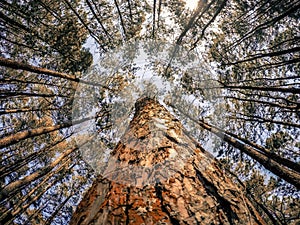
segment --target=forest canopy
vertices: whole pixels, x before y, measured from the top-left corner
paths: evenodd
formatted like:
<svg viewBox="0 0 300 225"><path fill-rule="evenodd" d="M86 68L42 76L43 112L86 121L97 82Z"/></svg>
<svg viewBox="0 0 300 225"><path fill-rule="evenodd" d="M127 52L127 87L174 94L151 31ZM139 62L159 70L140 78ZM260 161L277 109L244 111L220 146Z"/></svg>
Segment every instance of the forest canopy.
<svg viewBox="0 0 300 225"><path fill-rule="evenodd" d="M1 0L0 5L0 116L0 224L67 224L83 195L105 166L109 155L126 129L134 113L134 103L139 97L146 96L158 100L180 121L194 139L219 161L223 169L237 184L269 224L296 224L300 223L300 72L300 2L296 0L281 1L277 0L200 0L192 7L190 1L178 0L163 1L105 0Z"/></svg>

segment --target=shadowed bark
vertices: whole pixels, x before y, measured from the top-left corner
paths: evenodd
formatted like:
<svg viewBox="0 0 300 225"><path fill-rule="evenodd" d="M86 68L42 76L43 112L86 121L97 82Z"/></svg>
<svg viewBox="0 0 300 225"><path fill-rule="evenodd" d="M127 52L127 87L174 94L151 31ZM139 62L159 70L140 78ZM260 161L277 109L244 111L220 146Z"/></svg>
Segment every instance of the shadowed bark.
<svg viewBox="0 0 300 225"><path fill-rule="evenodd" d="M243 192L229 179L221 169L216 160L188 135L179 121L174 117L161 105L157 101L147 98L142 98L136 102L136 112L127 130L116 147L112 152L109 162L103 174L99 175L79 205L69 224L85 224L265 224Z"/></svg>

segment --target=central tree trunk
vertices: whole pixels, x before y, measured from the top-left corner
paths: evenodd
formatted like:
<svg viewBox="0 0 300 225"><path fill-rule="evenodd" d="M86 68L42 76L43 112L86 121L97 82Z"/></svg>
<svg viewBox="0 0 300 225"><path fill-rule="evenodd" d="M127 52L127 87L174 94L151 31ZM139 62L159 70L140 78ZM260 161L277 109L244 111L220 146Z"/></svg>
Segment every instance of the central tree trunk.
<svg viewBox="0 0 300 225"><path fill-rule="evenodd" d="M136 103L134 117L131 122L128 129L112 152L111 157L105 171L95 181L79 205L71 220L70 225L79 224L169 224L265 224L251 203L237 187L224 173L220 168L217 161L192 138L188 134L178 120L168 112L166 108L161 105L156 101L149 98L141 98Z"/></svg>

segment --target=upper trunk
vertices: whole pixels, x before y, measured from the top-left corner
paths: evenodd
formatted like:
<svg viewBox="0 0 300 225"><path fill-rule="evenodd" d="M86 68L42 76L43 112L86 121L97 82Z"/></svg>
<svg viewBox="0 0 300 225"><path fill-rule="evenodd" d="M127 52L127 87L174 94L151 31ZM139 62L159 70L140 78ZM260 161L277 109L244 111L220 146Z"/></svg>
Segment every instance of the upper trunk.
<svg viewBox="0 0 300 225"><path fill-rule="evenodd" d="M79 205L70 223L71 224L177 224L265 224L247 198L223 172L219 167L217 161L196 142L185 131L180 122L169 113L164 107L154 100L147 98L142 98L136 102L136 111L127 131L123 136L117 146L112 152L111 157L104 173L98 177Z"/></svg>

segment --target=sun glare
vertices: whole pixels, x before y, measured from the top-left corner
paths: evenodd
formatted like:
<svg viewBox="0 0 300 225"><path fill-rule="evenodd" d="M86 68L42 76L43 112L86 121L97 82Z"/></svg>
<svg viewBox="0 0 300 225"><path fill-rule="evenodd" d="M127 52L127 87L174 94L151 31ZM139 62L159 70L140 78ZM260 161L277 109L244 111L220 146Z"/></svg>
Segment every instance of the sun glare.
<svg viewBox="0 0 300 225"><path fill-rule="evenodd" d="M199 0L185 0L186 2L186 7L190 9L190 10L194 10L197 6Z"/></svg>

